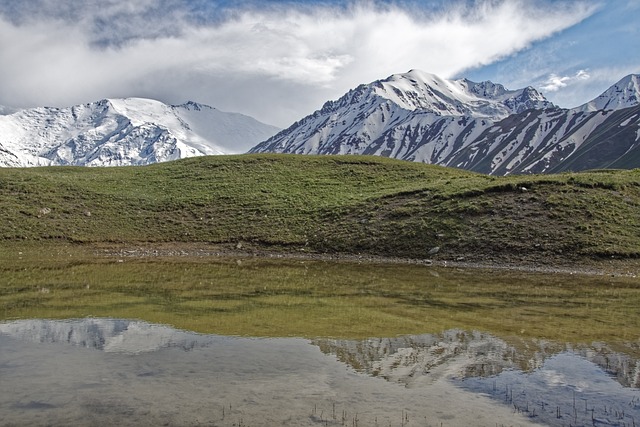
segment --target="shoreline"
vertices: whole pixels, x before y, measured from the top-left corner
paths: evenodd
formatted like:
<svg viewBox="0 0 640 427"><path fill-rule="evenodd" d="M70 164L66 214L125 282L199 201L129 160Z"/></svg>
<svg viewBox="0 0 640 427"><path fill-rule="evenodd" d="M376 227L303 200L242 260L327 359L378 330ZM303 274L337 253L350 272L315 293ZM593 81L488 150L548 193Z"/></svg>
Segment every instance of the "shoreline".
<svg viewBox="0 0 640 427"><path fill-rule="evenodd" d="M94 252L100 256L131 258L208 258L273 259L299 261L347 262L358 263L401 265L419 265L430 267L489 270L547 274L625 277L635 278L640 277L640 259L590 259L582 258L572 259L553 257L540 257L534 260L513 259L509 260L495 258L485 261L467 260L465 256L445 257L436 257L420 259L367 254L327 253L314 252L303 248L291 248L221 244L200 244L177 242L173 243L139 244L141 245L93 244Z"/></svg>

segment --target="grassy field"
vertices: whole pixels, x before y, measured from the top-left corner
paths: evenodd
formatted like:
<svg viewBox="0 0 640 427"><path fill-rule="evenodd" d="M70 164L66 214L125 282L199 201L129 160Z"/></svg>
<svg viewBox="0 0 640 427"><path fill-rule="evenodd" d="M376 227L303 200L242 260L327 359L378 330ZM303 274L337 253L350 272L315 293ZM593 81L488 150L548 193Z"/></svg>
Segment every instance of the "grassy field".
<svg viewBox="0 0 640 427"><path fill-rule="evenodd" d="M560 261L569 263L616 258L631 260L640 258L640 170L608 171L531 176L492 177L459 170L381 158L342 156L241 155L197 158L143 167L105 168L59 167L19 169L0 168L0 252L43 241L98 245L131 246L180 242L190 244L225 244L274 251L379 255L479 262L543 263Z"/></svg>
<svg viewBox="0 0 640 427"><path fill-rule="evenodd" d="M618 260L633 273L640 254L640 170L536 176L493 177L452 169L372 157L325 157L270 155L246 155L197 158L145 167L0 169L0 319L39 317L60 318L95 316L138 318L196 331L267 336L384 336L459 328L477 328L505 336L545 336L559 339L616 336L620 341L637 335L637 278L610 283L605 276L570 280L569 276L540 275L529 278L514 273L446 272L418 266L325 263L307 260L284 263L242 257L230 260L198 256L200 250L252 253L370 255L547 267L558 264L586 266Z"/></svg>

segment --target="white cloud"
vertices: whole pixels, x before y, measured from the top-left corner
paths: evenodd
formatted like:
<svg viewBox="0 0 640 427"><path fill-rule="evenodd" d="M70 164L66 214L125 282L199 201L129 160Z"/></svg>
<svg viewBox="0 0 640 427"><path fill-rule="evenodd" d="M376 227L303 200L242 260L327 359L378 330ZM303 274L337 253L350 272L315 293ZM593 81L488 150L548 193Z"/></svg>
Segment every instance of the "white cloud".
<svg viewBox="0 0 640 427"><path fill-rule="evenodd" d="M587 70L580 70L573 75L569 76L560 76L556 74L551 74L546 81L539 87L544 91L550 92L554 92L573 84L577 82L588 80L591 77Z"/></svg>
<svg viewBox="0 0 640 427"><path fill-rule="evenodd" d="M628 65L618 66L612 66L589 69L588 74L589 78L574 78L579 74L576 73L570 83L554 92L550 92L548 98L553 102L563 107L573 108L594 99L625 76L631 74L636 74L640 72L640 62L636 62Z"/></svg>
<svg viewBox="0 0 640 427"><path fill-rule="evenodd" d="M64 14L26 13L18 19L0 15L0 104L20 107L38 105L69 105L107 97L146 96L177 103L192 99L230 111L240 111L271 123L284 126L320 107L324 101L335 98L356 85L415 68L449 77L469 68L484 65L513 54L550 35L574 25L593 13L593 7L582 1L550 2L530 2L521 0L458 2L451 8L419 11L367 2L336 8L327 6L246 8L225 12L214 20L195 23L180 0L148 0L133 7L128 0L109 0L101 7L88 7L86 1L78 13L72 6L80 0L64 0ZM38 10L55 10L62 0L23 0L22 4L38 3ZM570 83L559 76L558 85Z"/></svg>

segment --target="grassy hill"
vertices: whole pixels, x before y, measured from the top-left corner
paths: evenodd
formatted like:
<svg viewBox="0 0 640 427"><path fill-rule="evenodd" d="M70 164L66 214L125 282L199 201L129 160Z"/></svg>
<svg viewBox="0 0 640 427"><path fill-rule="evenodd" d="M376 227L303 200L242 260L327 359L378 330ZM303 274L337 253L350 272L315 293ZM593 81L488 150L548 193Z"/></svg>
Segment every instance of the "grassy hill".
<svg viewBox="0 0 640 427"><path fill-rule="evenodd" d="M184 245L217 244L272 251L376 255L481 262L516 262L539 263L562 260L568 263L617 258L640 259L640 170L600 171L554 175L493 177L459 170L374 157L265 155L243 155L196 158L142 167L102 168L58 167L20 169L0 169L0 246L46 241L119 246L174 244Z"/></svg>

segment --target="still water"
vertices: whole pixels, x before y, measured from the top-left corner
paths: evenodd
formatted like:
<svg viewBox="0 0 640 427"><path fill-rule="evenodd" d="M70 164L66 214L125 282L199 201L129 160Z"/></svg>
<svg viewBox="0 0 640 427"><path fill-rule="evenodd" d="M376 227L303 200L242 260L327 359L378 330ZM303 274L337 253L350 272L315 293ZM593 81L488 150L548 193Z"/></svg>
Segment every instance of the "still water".
<svg viewBox="0 0 640 427"><path fill-rule="evenodd" d="M3 392L0 396L1 425L350 425L413 426L436 425L631 425L640 418L640 361L603 344L575 348L541 341L521 342L515 345L488 334L452 330L437 334L356 340L278 338L262 339L197 334L139 321L94 318L63 321L45 320L21 320L0 324L0 375Z"/></svg>
<svg viewBox="0 0 640 427"><path fill-rule="evenodd" d="M532 275L428 268L412 266L383 266L318 263L143 263L71 264L40 271L15 269L0 295L0 426L65 425L274 426L494 426L498 425L633 426L640 422L640 331L638 315L639 283L634 279Z"/></svg>

